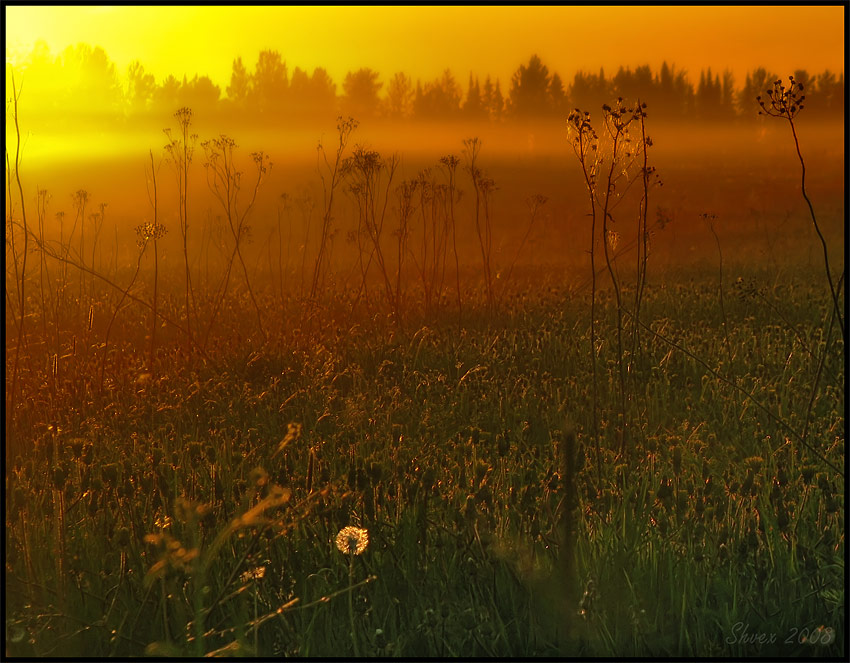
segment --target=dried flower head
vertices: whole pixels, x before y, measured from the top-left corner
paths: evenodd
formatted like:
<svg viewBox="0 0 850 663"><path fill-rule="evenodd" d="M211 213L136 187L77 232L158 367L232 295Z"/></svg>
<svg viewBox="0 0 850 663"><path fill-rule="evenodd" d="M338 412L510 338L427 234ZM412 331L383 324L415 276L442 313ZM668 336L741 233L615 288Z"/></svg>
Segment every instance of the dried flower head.
<svg viewBox="0 0 850 663"><path fill-rule="evenodd" d="M765 90L766 100L760 95L755 98L762 110L758 113L776 117L784 117L790 121L803 109L805 97L803 84L796 81L793 76L789 76L790 85L787 89L780 79L774 81L772 89Z"/></svg>
<svg viewBox="0 0 850 663"><path fill-rule="evenodd" d="M346 554L361 555L368 545L368 530L346 525L338 534L336 538L336 545L339 550Z"/></svg>
<svg viewBox="0 0 850 663"><path fill-rule="evenodd" d="M447 167L452 172L456 169L460 162L460 160L456 155L450 154L440 158L440 163Z"/></svg>
<svg viewBox="0 0 850 663"><path fill-rule="evenodd" d="M153 222L146 222L135 227L135 232L141 241L145 242L152 239L155 240L161 239L167 232L167 228L161 224Z"/></svg>

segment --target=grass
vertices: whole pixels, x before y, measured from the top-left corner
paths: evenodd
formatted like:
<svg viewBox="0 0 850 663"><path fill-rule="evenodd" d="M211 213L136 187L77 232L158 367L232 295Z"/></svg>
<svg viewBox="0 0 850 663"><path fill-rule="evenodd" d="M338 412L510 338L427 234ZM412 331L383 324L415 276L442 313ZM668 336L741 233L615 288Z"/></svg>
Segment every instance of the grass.
<svg viewBox="0 0 850 663"><path fill-rule="evenodd" d="M291 333L280 351L266 348L246 359L226 348L205 368L162 356L172 370L110 389L110 402L72 413L53 430L26 409L19 418L33 452L13 460L7 475L7 651L19 655L137 655L156 652L187 655L231 648L256 654L353 655L346 594L350 582L356 638L364 655L432 656L631 655L842 655L844 631L844 480L783 434L774 421L735 396L698 364L648 335L644 352L636 362L634 411L643 443L616 459L616 408L601 409L602 478L595 477L584 296L562 290L534 296L529 289L497 323L481 312L458 330L448 321L393 333L361 325L340 333L330 324L308 343ZM732 359L717 360L755 397L798 426L815 366L796 336L766 308L732 298L726 303ZM699 287L647 284L643 309L649 326L704 357L728 357L721 314L705 302L717 279L710 270ZM579 587L572 590L559 581L565 484L559 454L571 426L578 430L574 564ZM842 382L820 392L811 412L810 437L834 464L843 462ZM787 316L817 349L823 311L812 307L813 287L802 272L777 295ZM619 389L615 348L607 341L600 350L599 402L614 403ZM350 561L332 545L337 532L356 518L369 533L369 548ZM785 644L790 635L822 626L835 628L836 641L829 645ZM274 454L291 421L302 423L302 432ZM830 354L827 368L843 380L841 355ZM776 643L744 642L750 633L776 634ZM54 560L55 550L63 551L64 583ZM572 591L576 600L566 606L561 596ZM287 491L269 502L277 484ZM254 307L245 299L244 321Z"/></svg>

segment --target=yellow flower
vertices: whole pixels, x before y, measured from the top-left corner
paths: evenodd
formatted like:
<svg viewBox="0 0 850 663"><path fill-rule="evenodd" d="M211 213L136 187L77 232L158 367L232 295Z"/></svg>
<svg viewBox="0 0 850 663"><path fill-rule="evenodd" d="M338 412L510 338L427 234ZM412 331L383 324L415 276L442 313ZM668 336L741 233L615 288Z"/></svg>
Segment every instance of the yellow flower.
<svg viewBox="0 0 850 663"><path fill-rule="evenodd" d="M365 550L368 545L368 530L350 526L342 528L336 537L336 546L341 552L349 554L359 555Z"/></svg>

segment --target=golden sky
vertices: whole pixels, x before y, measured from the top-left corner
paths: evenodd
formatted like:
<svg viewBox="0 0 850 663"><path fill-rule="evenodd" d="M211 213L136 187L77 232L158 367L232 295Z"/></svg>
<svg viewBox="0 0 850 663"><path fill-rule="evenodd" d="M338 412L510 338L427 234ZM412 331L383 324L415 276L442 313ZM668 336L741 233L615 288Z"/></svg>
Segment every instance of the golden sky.
<svg viewBox="0 0 850 663"><path fill-rule="evenodd" d="M347 72L361 67L375 68L386 81L393 72L402 71L424 80L434 79L448 66L464 85L469 72L499 77L505 90L511 74L534 53L569 82L575 70L596 71L603 66L610 77L619 66L649 64L655 72L663 60L688 71L693 82L701 69L710 66L715 73L730 68L740 86L746 73L759 65L783 74L798 69L843 71L845 6L740 6L446 7L420 6L396 7L205 7L149 6L142 7L6 6L7 60L14 62L30 51L37 40L45 40L54 56L69 45L81 42L102 46L122 74L132 60L137 59L161 82L166 75L208 75L225 90L234 58L240 55L251 70L261 49L278 50L291 69L324 67L339 86Z"/></svg>

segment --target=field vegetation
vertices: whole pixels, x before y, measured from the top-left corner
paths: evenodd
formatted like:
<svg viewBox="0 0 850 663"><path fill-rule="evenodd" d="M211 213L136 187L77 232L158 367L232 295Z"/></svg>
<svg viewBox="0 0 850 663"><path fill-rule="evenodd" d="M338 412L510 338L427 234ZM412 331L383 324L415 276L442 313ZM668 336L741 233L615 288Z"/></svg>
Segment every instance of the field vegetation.
<svg viewBox="0 0 850 663"><path fill-rule="evenodd" d="M233 136L195 137L191 109L177 110L162 161L153 149L142 155L146 203L130 238L110 217L110 208L79 189L69 214L52 212L50 193L30 190L20 151L7 151L6 267L6 654L16 656L654 656L845 656L845 368L843 204L808 164L797 118L803 90L793 81L772 88L763 106L786 150L773 204L747 210L747 229L723 220L757 198L741 175L752 172L713 155L674 167L655 159L653 108L632 98L572 112L541 166L488 159L488 142L470 137L410 176L402 157L358 141L358 122L343 117L318 151L314 188L288 192L260 209L276 156L241 148ZM530 186L555 179L567 191L574 220L565 231L538 188L510 198L512 172L526 173ZM715 206L695 209L686 201L716 159L732 173ZM659 201L662 193L680 197L677 219Z"/></svg>

